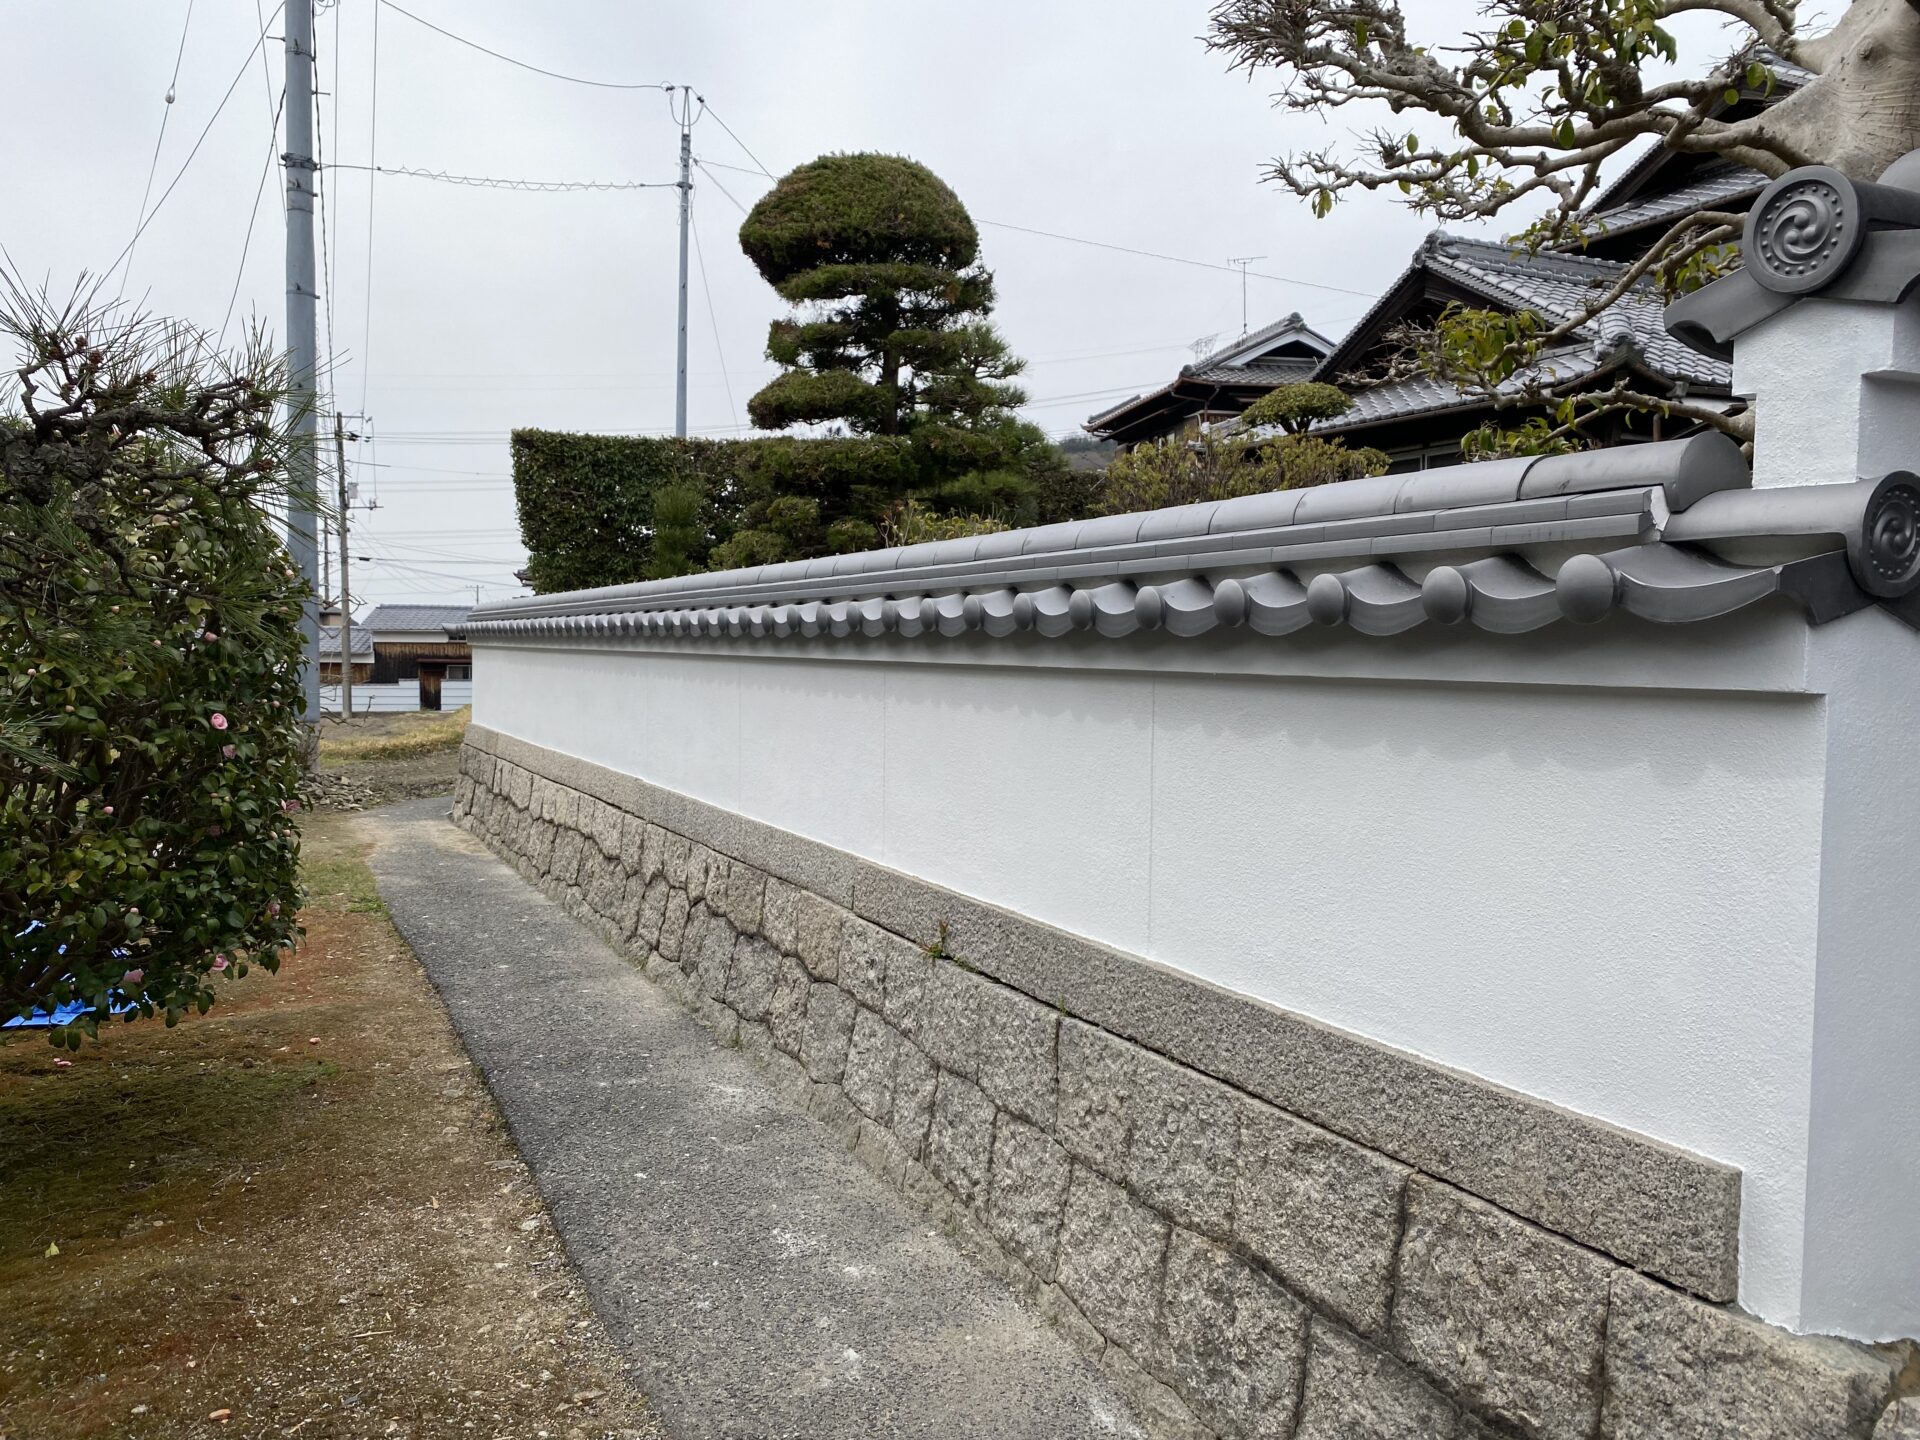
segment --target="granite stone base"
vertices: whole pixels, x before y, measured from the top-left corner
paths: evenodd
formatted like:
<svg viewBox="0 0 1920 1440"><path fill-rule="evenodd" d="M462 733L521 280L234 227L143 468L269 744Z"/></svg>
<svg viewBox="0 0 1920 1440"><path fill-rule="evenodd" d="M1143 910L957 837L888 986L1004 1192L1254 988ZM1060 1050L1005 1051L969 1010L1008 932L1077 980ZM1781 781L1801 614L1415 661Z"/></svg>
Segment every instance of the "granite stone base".
<svg viewBox="0 0 1920 1440"><path fill-rule="evenodd" d="M1420 1146L1368 1143L1408 1117L1344 1126L1274 1102L1285 1090L1241 1083L1210 1055L1149 1046L1106 1020L1100 1007L1021 989L981 921L946 892L876 868L880 903L855 901L857 859L571 759L476 729L463 752L453 818L604 935L719 1033L768 1065L795 1100L1083 1345L1169 1435L1383 1440L1509 1436L1545 1440L1869 1440L1900 1385L1892 1358L1868 1347L1790 1335L1699 1296L1720 1284L1712 1267L1674 1283L1641 1253L1620 1255L1496 1203L1473 1160L1426 1164ZM1502 1101L1501 1135L1525 1130L1526 1107ZM1654 1153L1677 1188L1695 1183L1695 1171ZM1570 1123L1540 1105L1542 1131Z"/></svg>

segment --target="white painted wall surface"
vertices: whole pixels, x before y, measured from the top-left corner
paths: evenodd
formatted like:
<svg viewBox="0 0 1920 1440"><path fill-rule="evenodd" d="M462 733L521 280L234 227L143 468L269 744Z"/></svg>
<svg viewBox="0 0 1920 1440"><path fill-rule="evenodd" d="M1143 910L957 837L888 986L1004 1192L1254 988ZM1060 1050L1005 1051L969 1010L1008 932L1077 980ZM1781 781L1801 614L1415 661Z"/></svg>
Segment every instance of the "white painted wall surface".
<svg viewBox="0 0 1920 1440"><path fill-rule="evenodd" d="M1865 1333L1885 1321L1884 1306L1844 1306L1807 1278L1811 1193L1837 1216L1846 1209L1809 1175L1810 1112L1817 1099L1845 1114L1849 1085L1813 1074L1816 1044L1838 1045L1862 1002L1857 979L1822 1024L1821 955L1856 943L1822 920L1823 844L1830 762L1829 703L1809 679L1812 644L1888 620L1871 613L1816 631L1770 615L1661 632L1626 621L1579 634L1579 664L1549 638L1481 637L1448 669L1473 683L1434 683L1431 648L1340 636L1338 676L1324 647L1172 640L1165 651L1082 636L1028 643L717 644L652 648L478 648L477 722L707 800L1155 959L1237 990L1738 1166L1744 1174L1741 1301L1775 1323ZM1180 668L1120 669L1154 654L1180 656ZM1919 1294L1907 1300L1907 1330L1920 1329Z"/></svg>

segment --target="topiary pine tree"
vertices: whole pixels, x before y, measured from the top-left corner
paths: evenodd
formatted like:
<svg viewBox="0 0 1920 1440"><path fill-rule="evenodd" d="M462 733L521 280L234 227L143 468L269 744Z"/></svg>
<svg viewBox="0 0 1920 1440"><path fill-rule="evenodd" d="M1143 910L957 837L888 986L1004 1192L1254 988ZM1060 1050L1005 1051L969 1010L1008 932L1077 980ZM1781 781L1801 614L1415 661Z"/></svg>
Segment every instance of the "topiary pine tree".
<svg viewBox="0 0 1920 1440"><path fill-rule="evenodd" d="M1013 381L1023 367L988 319L995 298L992 275L978 264L978 232L956 194L924 166L896 155L849 154L822 157L789 173L755 207L739 231L743 251L798 314L773 322L766 353L783 371L749 401L749 415L760 429L829 426L829 438L771 445L749 470L743 527L715 559L722 563L753 563L864 542L887 529L892 512L912 497L934 511L988 514L1017 522L1031 518L1036 470L1059 462L1041 433L1012 414L1027 397ZM798 496L818 505L807 527L773 523L777 503ZM811 454L813 446L834 446L831 458Z"/></svg>

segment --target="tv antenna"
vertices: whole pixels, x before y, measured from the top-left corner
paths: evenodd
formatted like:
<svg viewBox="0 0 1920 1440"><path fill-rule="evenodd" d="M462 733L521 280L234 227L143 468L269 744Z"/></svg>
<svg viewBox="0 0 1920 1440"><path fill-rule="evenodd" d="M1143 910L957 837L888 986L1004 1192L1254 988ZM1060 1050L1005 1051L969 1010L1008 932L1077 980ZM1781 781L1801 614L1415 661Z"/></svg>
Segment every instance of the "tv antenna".
<svg viewBox="0 0 1920 1440"><path fill-rule="evenodd" d="M1249 266L1256 261L1269 258L1263 255L1241 257L1228 257L1226 264L1239 270L1242 280L1242 297L1243 321L1241 334L1243 338L1249 333L1248 314L1248 292L1247 283Z"/></svg>

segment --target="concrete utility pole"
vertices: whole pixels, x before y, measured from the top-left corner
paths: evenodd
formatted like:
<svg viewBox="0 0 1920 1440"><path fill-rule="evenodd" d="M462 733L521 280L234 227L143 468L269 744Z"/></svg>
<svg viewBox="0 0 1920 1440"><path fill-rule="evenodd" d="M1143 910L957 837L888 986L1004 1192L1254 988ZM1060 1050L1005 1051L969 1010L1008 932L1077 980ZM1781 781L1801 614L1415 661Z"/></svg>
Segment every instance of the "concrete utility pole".
<svg viewBox="0 0 1920 1440"><path fill-rule="evenodd" d="M343 720L352 719L352 638L353 628L349 579L349 497L344 449L345 435L342 415L336 410L334 427L337 470L338 538L340 562L340 587L341 715Z"/></svg>
<svg viewBox="0 0 1920 1440"><path fill-rule="evenodd" d="M680 194L677 375L675 436L685 438L687 434L687 409L689 261L689 236L691 189L691 117L692 91L682 87L679 190Z"/></svg>
<svg viewBox="0 0 1920 1440"><path fill-rule="evenodd" d="M306 658L303 676L303 718L316 728L320 720L318 644L318 491L315 397L317 367L314 199L317 167L312 157L314 101L313 0L290 0L285 9L285 88L286 150L283 154L286 182L286 299L293 443L289 458L291 489L288 526L288 546L297 568L315 592L304 607L302 621Z"/></svg>

